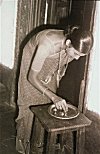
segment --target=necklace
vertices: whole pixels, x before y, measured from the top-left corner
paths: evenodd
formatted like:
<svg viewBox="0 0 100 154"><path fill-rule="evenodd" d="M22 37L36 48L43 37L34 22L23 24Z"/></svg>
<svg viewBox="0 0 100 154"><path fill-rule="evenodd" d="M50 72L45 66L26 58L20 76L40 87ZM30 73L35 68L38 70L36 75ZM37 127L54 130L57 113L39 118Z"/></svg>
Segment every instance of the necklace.
<svg viewBox="0 0 100 154"><path fill-rule="evenodd" d="M65 74L66 70L68 66L69 60L69 56L66 55L66 61L64 67L63 73L61 73L62 69L61 71L62 67L61 63L62 65L62 59L63 61L62 56L62 52L66 50L61 50L63 51L59 52L59 61L57 75L57 87L59 87L59 83L61 79Z"/></svg>

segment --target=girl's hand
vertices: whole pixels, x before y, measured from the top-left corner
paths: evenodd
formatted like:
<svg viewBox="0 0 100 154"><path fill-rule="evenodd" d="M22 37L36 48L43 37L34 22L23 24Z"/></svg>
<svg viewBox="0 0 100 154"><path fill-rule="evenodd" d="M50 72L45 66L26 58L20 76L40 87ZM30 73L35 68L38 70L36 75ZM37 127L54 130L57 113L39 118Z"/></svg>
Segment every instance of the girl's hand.
<svg viewBox="0 0 100 154"><path fill-rule="evenodd" d="M64 98L63 100L62 98L57 96L58 97L53 97L52 100L58 110L64 110L62 111L67 112L68 110L68 106Z"/></svg>

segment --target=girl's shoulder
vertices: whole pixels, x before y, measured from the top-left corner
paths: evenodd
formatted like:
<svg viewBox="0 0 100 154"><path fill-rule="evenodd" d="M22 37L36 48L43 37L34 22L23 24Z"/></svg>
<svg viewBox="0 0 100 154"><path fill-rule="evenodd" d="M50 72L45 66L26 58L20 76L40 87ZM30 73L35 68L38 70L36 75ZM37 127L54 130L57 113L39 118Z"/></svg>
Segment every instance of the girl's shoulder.
<svg viewBox="0 0 100 154"><path fill-rule="evenodd" d="M50 56L51 54L55 54L55 53L60 51L60 48L62 41L65 37L63 31L64 30L52 29L48 29L44 30L38 33L36 37L37 43L40 45L44 46L45 50L48 49L49 51Z"/></svg>
<svg viewBox="0 0 100 154"><path fill-rule="evenodd" d="M57 30L59 29L55 30L57 29L52 29L49 31L48 32L46 35L46 37L50 39L53 43L53 44L59 42L60 40L61 42L64 37L64 31L62 30Z"/></svg>
<svg viewBox="0 0 100 154"><path fill-rule="evenodd" d="M55 29L46 29L38 33L36 37L37 41L42 41L46 39L50 40L53 44L57 42L58 40L58 42L62 40L64 36L64 31L63 30Z"/></svg>

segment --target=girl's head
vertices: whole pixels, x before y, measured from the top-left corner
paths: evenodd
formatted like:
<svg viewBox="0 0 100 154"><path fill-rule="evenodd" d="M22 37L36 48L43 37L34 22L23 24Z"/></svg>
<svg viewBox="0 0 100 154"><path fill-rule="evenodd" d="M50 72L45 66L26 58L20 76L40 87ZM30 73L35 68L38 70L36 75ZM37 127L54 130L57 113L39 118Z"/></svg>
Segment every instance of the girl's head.
<svg viewBox="0 0 100 154"><path fill-rule="evenodd" d="M69 36L68 34L67 36L66 45L67 45L70 52L72 51L72 49L77 53L75 54L79 54L79 56L83 56L89 54L90 51L93 45L93 37L91 32L89 31L84 31L79 28L76 26L74 27L70 30Z"/></svg>

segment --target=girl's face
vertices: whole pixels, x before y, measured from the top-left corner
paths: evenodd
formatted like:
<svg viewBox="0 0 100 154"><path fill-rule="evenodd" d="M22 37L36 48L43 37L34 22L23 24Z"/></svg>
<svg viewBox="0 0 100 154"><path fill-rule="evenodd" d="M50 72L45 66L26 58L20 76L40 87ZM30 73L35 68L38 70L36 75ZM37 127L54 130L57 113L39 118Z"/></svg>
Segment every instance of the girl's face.
<svg viewBox="0 0 100 154"><path fill-rule="evenodd" d="M85 54L79 52L73 47L71 43L69 44L71 45L67 46L66 50L68 55L71 59L75 59L78 60L81 56L85 56Z"/></svg>
<svg viewBox="0 0 100 154"><path fill-rule="evenodd" d="M75 47L69 47L71 48L67 48L67 53L69 57L77 60L82 56L85 56L85 54L79 52L75 49L73 48Z"/></svg>

